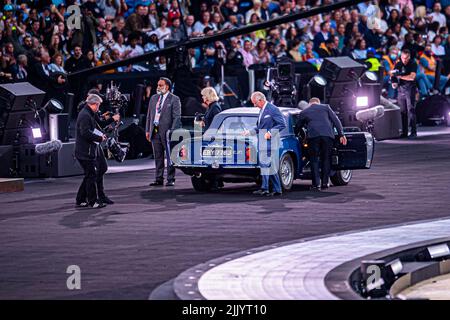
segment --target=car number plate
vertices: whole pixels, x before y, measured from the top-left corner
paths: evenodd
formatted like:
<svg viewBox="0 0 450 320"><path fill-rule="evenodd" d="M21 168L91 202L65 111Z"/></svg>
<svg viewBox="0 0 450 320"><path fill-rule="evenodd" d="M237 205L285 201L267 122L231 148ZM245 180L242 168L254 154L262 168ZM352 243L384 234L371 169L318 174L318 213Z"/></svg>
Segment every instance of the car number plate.
<svg viewBox="0 0 450 320"><path fill-rule="evenodd" d="M220 157L227 156L225 157L232 156L232 149L230 148L206 148L204 149L203 150L203 156L212 157Z"/></svg>

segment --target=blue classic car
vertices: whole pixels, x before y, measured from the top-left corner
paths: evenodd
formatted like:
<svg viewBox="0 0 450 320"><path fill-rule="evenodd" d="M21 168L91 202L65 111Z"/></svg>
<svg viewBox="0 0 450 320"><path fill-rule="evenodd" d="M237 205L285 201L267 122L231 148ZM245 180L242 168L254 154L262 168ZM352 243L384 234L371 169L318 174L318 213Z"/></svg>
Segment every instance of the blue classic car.
<svg viewBox="0 0 450 320"><path fill-rule="evenodd" d="M203 135L200 131L187 135L178 133L171 144L171 160L175 167L191 176L193 188L198 191L209 191L216 182L224 183L231 182L251 182L260 183L260 155L258 155L258 136L245 136L242 132L255 128L259 113L259 108L234 108L223 111L215 117L209 129ZM278 169L283 190L290 190L295 179L311 180L311 174L308 157L307 146L302 134L296 134L294 127L301 110L292 108L279 108L286 119L287 127L279 133L279 143L277 147L279 151L277 160L279 164ZM365 132L345 132L349 144L345 146L336 144L333 154L331 180L334 185L345 185L349 183L352 177L352 170L359 169L370 169L374 151L374 140L372 134Z"/></svg>

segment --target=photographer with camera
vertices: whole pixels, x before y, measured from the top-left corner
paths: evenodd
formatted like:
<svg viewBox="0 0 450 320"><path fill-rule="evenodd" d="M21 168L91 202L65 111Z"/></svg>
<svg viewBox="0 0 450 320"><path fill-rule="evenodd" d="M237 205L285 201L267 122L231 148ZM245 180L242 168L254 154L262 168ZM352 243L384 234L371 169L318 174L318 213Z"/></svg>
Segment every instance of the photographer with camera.
<svg viewBox="0 0 450 320"><path fill-rule="evenodd" d="M104 185L103 178L108 169L107 162L102 148L100 144L97 144L95 152L95 162L96 176L95 181L97 189L97 194L99 202L106 204L115 204L112 200L107 197L104 191ZM120 121L120 114L114 114L111 112L100 113L100 106L97 112L94 113L94 117L96 128L97 129L102 131L110 125L115 122L116 123ZM97 96L101 98L100 92L96 89L91 89L88 93L87 99L79 104L78 109L80 112L85 109L91 96ZM82 189L84 190L79 191L77 198L77 205L80 205L82 203L86 203L86 189Z"/></svg>
<svg viewBox="0 0 450 320"><path fill-rule="evenodd" d="M84 178L79 188L76 198L76 205L79 207L84 207L101 208L106 206L97 196L96 179L98 178L96 165L98 144L106 140L106 136L98 131L95 115L99 110L100 105L103 101L98 95L92 94L86 98L86 104L80 112L77 119L76 126L76 133L75 156L84 170Z"/></svg>
<svg viewBox="0 0 450 320"><path fill-rule="evenodd" d="M398 104L401 110L403 132L401 137L408 137L409 124L411 127L411 132L410 137L413 138L417 136L415 104L416 82L417 63L411 58L411 52L407 49L402 49L400 60L396 64L393 70L389 71L393 82L393 87L398 87Z"/></svg>

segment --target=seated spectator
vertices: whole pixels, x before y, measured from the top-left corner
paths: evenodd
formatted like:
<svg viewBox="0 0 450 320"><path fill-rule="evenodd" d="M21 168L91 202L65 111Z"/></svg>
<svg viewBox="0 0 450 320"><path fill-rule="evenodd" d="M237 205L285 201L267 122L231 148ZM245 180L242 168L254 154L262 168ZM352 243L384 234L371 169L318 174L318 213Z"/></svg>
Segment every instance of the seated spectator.
<svg viewBox="0 0 450 320"><path fill-rule="evenodd" d="M438 57L444 57L445 55L445 49L443 45L442 44L442 39L440 35L436 35L438 36L435 36L431 45L431 49L433 54Z"/></svg>
<svg viewBox="0 0 450 320"><path fill-rule="evenodd" d="M57 72L65 74L67 73L63 65L64 64L63 55L60 53L56 53L52 58L52 63L48 66L51 73L57 73Z"/></svg>
<svg viewBox="0 0 450 320"><path fill-rule="evenodd" d="M301 42L299 39L295 39L292 43L291 46L292 46L289 51L289 55L295 62L299 62L302 61L302 56L300 53L300 46Z"/></svg>
<svg viewBox="0 0 450 320"><path fill-rule="evenodd" d="M164 42L165 40L169 40L171 37L171 30L168 26L167 28L167 19L164 17L162 17L160 21L160 27L155 30L155 32L158 38L159 42L159 46L161 49L164 48Z"/></svg>
<svg viewBox="0 0 450 320"><path fill-rule="evenodd" d="M312 41L308 41L305 45L305 52L302 56L302 61L307 61L311 59L315 59L319 58L319 56L313 49L313 43Z"/></svg>
<svg viewBox="0 0 450 320"><path fill-rule="evenodd" d="M254 64L266 64L270 63L270 55L267 49L267 41L264 39L260 39L257 44L256 48L253 50L253 54L254 60L253 59Z"/></svg>
<svg viewBox="0 0 450 320"><path fill-rule="evenodd" d="M24 54L20 54L17 59L17 63L13 69L12 70L12 77L15 81L19 82L28 80L28 73L27 69L28 65L28 59L26 55Z"/></svg>
<svg viewBox="0 0 450 320"><path fill-rule="evenodd" d="M366 41L363 39L359 39L356 41L355 48L352 52L352 54L353 58L357 60L360 59L366 59L367 57Z"/></svg>

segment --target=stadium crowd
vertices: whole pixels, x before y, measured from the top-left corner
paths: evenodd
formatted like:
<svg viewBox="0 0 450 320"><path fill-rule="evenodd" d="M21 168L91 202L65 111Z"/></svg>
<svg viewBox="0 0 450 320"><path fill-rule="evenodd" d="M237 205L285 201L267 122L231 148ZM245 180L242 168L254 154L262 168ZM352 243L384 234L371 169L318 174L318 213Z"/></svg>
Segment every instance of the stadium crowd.
<svg viewBox="0 0 450 320"><path fill-rule="evenodd" d="M156 51L170 44L272 19L284 15L323 5L332 4L334 0L187 0L83 0L79 3L73 0L0 0L0 82L27 81L45 86L51 83L55 86L63 86L66 80L64 74L140 55L146 52ZM226 54L228 65L239 65L247 68L254 64L274 63L277 58L286 56L296 61L313 61L319 58L344 55L370 62L370 69L377 70L382 64L387 72L394 66L401 50L407 47L418 62L419 67L417 80L422 98L433 93L432 86L437 59L450 55L450 0L376 0L363 2L353 8L346 8L232 38L223 42L217 41L189 51L190 64L194 67L214 66L221 54ZM108 71L114 72L151 69L166 70L166 58L162 56L145 65L132 65ZM68 7L79 4L81 14L80 29L73 29L69 22L73 13ZM440 75L440 90L444 89L450 76Z"/></svg>

